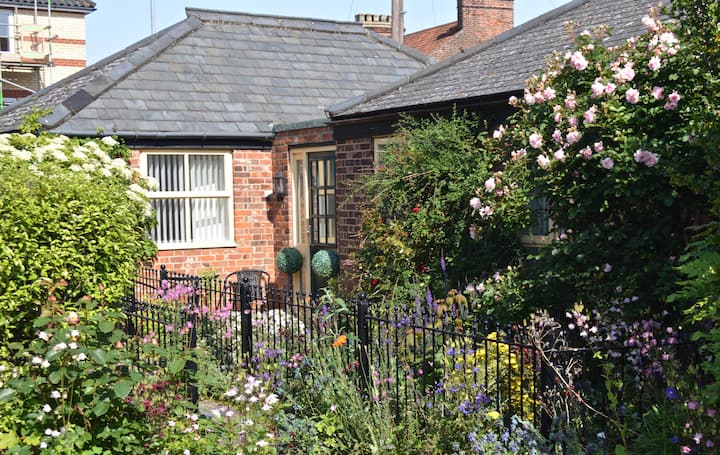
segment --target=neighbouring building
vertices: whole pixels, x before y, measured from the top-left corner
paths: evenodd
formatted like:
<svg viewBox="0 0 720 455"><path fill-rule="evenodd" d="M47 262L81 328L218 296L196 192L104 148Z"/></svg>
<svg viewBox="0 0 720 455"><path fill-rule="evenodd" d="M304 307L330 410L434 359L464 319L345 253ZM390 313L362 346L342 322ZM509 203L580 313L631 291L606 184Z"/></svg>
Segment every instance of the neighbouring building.
<svg viewBox="0 0 720 455"><path fill-rule="evenodd" d="M488 40L512 28L514 19L514 0L457 0L458 19L455 21L405 35L403 43L438 60L442 60Z"/></svg>
<svg viewBox="0 0 720 455"><path fill-rule="evenodd" d="M86 47L85 16L95 10L95 2L84 0L0 0L0 76L2 84L3 105L10 105L17 100L67 77L86 66Z"/></svg>

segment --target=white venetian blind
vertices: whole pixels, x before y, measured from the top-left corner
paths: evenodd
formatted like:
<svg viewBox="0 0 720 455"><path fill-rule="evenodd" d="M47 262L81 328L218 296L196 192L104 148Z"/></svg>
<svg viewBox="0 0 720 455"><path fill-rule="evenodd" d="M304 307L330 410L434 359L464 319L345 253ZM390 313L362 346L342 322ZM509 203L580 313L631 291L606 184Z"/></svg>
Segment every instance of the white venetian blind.
<svg viewBox="0 0 720 455"><path fill-rule="evenodd" d="M146 158L147 174L159 181L159 190L151 194L153 206L157 213L157 224L152 234L159 246L176 245L196 245L200 246L231 241L231 184L227 181L227 155L213 154L181 153L183 154L148 154Z"/></svg>

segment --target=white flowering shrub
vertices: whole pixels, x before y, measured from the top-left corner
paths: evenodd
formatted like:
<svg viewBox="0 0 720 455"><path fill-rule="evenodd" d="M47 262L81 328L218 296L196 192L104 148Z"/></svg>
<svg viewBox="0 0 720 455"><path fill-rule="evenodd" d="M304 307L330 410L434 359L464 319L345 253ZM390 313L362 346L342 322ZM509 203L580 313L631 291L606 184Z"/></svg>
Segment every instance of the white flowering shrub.
<svg viewBox="0 0 720 455"><path fill-rule="evenodd" d="M128 155L128 149L112 138L94 139L80 139L49 135L7 134L0 136L0 278L0 310L5 316L0 323L0 358L6 355L4 345L30 336L30 322L41 313L41 302L62 303L87 295L112 303L117 303L131 281L138 262L154 255L155 247L147 234L152 222L152 210L145 192L155 183L142 178L120 157Z"/></svg>

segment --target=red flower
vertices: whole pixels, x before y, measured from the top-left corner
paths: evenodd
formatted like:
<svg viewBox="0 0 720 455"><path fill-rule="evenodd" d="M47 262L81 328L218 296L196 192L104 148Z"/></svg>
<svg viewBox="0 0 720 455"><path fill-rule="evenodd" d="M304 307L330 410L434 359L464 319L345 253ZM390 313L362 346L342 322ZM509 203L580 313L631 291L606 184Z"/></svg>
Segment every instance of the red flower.
<svg viewBox="0 0 720 455"><path fill-rule="evenodd" d="M417 268L418 272L423 273L427 272L428 271L428 267L424 264L422 263L417 266Z"/></svg>
<svg viewBox="0 0 720 455"><path fill-rule="evenodd" d="M417 206L416 206L412 208L412 211L415 213L419 212L420 208Z"/></svg>
<svg viewBox="0 0 720 455"><path fill-rule="evenodd" d="M379 280L375 278L374 278L370 280L370 282L371 286L375 287L376 286L379 284Z"/></svg>

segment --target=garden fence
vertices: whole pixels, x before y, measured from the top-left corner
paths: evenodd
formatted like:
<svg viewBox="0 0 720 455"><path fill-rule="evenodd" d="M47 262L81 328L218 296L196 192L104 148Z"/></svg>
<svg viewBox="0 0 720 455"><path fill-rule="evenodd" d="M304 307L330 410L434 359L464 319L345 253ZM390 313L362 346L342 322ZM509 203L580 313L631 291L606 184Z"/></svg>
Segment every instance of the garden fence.
<svg viewBox="0 0 720 455"><path fill-rule="evenodd" d="M547 409L573 394L605 415L621 413L626 409L641 413L642 394L655 394L664 391L663 378L633 357L632 348L582 349L567 348L539 350L527 327L520 325L505 327L485 320L465 305L448 305L428 297L408 306L391 305L387 302L369 302L364 295L349 299L339 299L247 282L231 282L171 272L163 266L159 269L143 269L138 274L133 289L124 300L128 331L132 336L151 337L160 343L180 342L189 349L201 346L216 359L220 368L230 373L240 368L255 372L262 370L263 365L281 365L289 371L313 352L321 354L342 344L348 371L359 378L358 386L368 399L390 401L398 418L406 410L422 408L424 412L466 414L495 410L504 416L517 415L531 421L547 435L552 424ZM608 401L607 371L603 365L613 365L613 392L624 408ZM684 358L697 355L696 345L684 344L672 348ZM563 372L571 367L570 383L563 385ZM197 390L191 387L192 398L197 400ZM590 419L598 415L581 410ZM188 362L187 368L196 368L195 364Z"/></svg>
<svg viewBox="0 0 720 455"><path fill-rule="evenodd" d="M418 303L412 308L398 308L369 302L364 295L343 300L246 282L231 282L171 272L163 266L159 269L144 269L139 272L133 289L124 300L130 335L141 337L153 336L161 344L176 339L167 335L168 327L184 328L183 342L189 347L203 346L214 355L221 367L229 372L238 368L257 369L262 362L289 366L316 349L330 349L339 339L345 344L348 369L355 369L360 379L358 385L370 399L390 399L397 414L419 403L433 412L471 412L494 409L507 416L515 414L540 424L539 396L542 378L539 358L521 326L502 327L476 318L464 308L449 308L439 311L435 302Z"/></svg>

